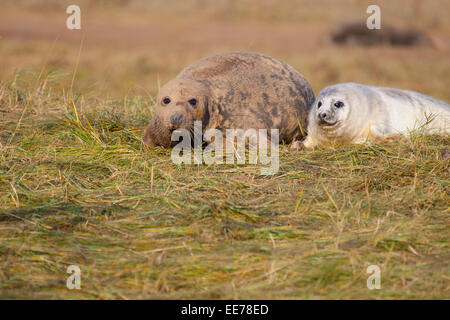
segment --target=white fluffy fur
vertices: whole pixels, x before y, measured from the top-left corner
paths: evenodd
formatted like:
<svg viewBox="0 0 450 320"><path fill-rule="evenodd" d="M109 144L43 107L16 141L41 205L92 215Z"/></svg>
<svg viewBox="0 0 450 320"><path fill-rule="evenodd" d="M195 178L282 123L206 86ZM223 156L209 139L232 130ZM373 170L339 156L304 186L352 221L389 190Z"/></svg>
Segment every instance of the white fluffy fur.
<svg viewBox="0 0 450 320"><path fill-rule="evenodd" d="M308 119L308 135L303 144L307 148L318 146L331 141L339 143L363 143L370 139L384 138L394 135L406 134L414 130L421 129L427 133L450 134L450 105L443 101L412 91L362 85L354 83L343 83L324 88L319 94L312 107ZM326 112L328 122L332 124L336 121L335 125L321 125L319 114ZM344 105L341 109L334 106L337 101L341 101ZM319 101L322 105L318 109Z"/></svg>

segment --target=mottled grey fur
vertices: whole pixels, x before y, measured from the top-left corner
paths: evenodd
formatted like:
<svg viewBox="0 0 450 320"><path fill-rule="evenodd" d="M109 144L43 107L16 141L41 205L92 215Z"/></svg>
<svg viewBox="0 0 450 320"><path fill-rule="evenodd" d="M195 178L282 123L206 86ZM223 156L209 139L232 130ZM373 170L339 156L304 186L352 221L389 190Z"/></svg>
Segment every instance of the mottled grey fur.
<svg viewBox="0 0 450 320"><path fill-rule="evenodd" d="M171 81L162 88L157 98L157 104L155 114L147 128L143 141L149 146L171 146L170 135L174 127L170 122L170 117L175 113L180 114L182 118L181 124L177 128L191 129L194 121L199 120L203 121L203 130L214 128L224 131L226 129L279 129L280 140L288 143L294 140L304 138L307 125L307 116L314 99L314 93L308 82L301 74L288 64L272 57L262 54L246 52L233 52L220 54L201 59L185 68ZM198 105L194 108L187 102L192 98L198 99ZM170 98L171 103L165 106L162 101L166 97Z"/></svg>

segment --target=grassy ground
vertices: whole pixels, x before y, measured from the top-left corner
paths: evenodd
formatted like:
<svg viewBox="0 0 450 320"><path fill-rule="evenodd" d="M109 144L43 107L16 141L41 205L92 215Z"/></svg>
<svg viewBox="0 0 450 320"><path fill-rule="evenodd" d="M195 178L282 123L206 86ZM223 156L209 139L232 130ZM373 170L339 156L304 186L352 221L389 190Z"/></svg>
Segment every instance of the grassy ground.
<svg viewBox="0 0 450 320"><path fill-rule="evenodd" d="M180 2L154 0L149 8L143 1L118 1L100 10L90 1L81 1L84 35L63 30L66 16L60 1L47 1L48 7L36 0L5 1L0 6L0 196L0 298L217 298L244 299L353 298L357 299L414 298L450 298L449 247L449 160L441 155L450 148L450 137L417 135L385 143L295 152L281 146L279 173L273 176L260 176L260 166L248 165L178 166L172 163L168 149L143 150L140 141L144 128L152 114L158 85L170 79L185 65L211 53L234 50L257 50L285 60L303 73L311 83L316 93L323 87L343 80L413 89L450 102L450 25L441 13L448 12L449 1L414 1L382 2L383 21L418 26L437 39L437 47L400 48L382 47L366 48L334 46L325 40L333 25L342 19L364 19L367 1L340 2L295 0L281 2L263 1L258 8L253 0L205 2L192 0ZM374 263L381 268L381 290L368 290L366 268ZM67 266L78 265L81 269L81 290L66 289Z"/></svg>
<svg viewBox="0 0 450 320"><path fill-rule="evenodd" d="M21 89L20 76L13 82L3 84L0 91L0 130L1 134L0 183L0 297L5 298L360 298L449 298L448 249L449 160L442 159L442 152L448 151L449 137L417 136L384 144L291 153L284 145L281 149L279 174L269 177L259 175L259 166L177 166L170 161L170 150L159 149L149 152L142 149L140 142L143 127L151 109L143 97L127 97L119 101L100 101L92 97L75 97L52 88L51 75L27 90ZM366 288L366 267L372 264L379 265L382 271L382 290L371 291ZM82 272L82 290L71 291L66 288L67 268L71 264L80 265Z"/></svg>

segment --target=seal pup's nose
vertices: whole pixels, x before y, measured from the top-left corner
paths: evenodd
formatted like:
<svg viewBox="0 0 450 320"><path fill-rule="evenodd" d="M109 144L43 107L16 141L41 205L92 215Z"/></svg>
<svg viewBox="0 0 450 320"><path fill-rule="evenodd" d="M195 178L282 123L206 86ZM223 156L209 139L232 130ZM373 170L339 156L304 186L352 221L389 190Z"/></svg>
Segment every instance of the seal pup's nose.
<svg viewBox="0 0 450 320"><path fill-rule="evenodd" d="M319 113L319 117L321 120L325 120L325 119L327 115L324 111L323 113Z"/></svg>
<svg viewBox="0 0 450 320"><path fill-rule="evenodd" d="M171 124L174 125L180 125L182 122L182 118L183 118L181 114L180 113L177 113L173 114L170 118Z"/></svg>

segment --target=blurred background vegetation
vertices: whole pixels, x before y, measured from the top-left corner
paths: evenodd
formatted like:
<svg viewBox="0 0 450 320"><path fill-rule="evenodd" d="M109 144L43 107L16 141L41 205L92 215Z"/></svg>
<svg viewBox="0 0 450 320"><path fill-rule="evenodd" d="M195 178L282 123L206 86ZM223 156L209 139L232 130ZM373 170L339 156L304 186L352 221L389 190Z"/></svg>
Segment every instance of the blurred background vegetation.
<svg viewBox="0 0 450 320"><path fill-rule="evenodd" d="M347 81L412 89L450 101L449 81L450 77L450 24L445 13L450 12L450 2L446 0L425 1L421 0L376 1L356 0L329 1L325 0L187 0L183 1L165 0L68 1L64 0L3 0L0 4L0 79L9 78L14 71L47 69L70 74L76 66L80 45L84 38L75 86L96 94L100 92L116 97L131 91L157 93L158 86L172 78L185 66L202 57L220 52L242 50L262 52L287 61L307 77L316 93L324 86ZM366 7L374 3L381 7L382 25L417 28L432 38L432 45L409 47L376 46L372 47L336 46L329 39L330 33L341 23L366 20ZM82 30L66 30L66 6L74 3L81 7L82 19Z"/></svg>

